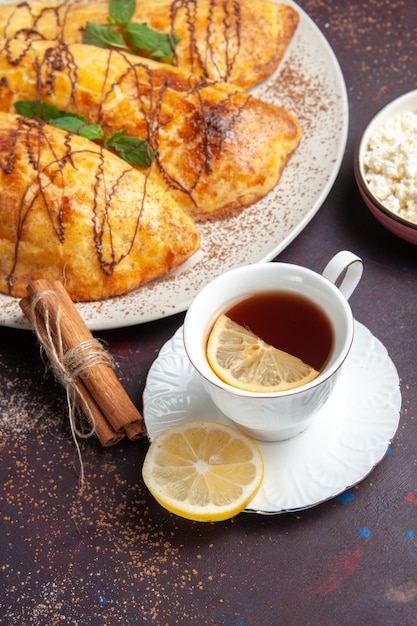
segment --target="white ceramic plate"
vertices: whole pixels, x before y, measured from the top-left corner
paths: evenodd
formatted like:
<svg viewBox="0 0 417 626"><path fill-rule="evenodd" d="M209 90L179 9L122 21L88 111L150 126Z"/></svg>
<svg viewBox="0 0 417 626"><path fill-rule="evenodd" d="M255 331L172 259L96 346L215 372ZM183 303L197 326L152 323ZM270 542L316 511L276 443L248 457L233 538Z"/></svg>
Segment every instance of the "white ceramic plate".
<svg viewBox="0 0 417 626"><path fill-rule="evenodd" d="M304 135L301 144L287 166L277 187L266 197L237 216L220 223L202 225L200 229L202 242L201 252L189 263L174 274L152 283L126 295L101 302L85 303L77 305L88 327L93 330L121 327L146 322L186 310L193 298L206 283L231 268L250 263L268 261L278 255L306 226L321 206L332 186L340 167L346 143L348 127L348 105L345 83L335 55L321 32L303 10L290 0L288 4L294 6L300 14L300 24L285 57L276 74L255 89L253 93L263 99L286 107L298 116L304 128ZM17 299L0 295L0 325L26 327Z"/></svg>
<svg viewBox="0 0 417 626"><path fill-rule="evenodd" d="M247 508L247 512L274 514L308 508L332 498L364 479L384 456L399 424L401 400L398 373L384 346L365 326L355 322L355 336L352 348L334 392L308 429L298 436L285 442L270 443L258 442L264 459L265 475L261 489ZM205 390L202 382L185 355L181 327L164 346L149 372L143 397L145 421L150 439L168 427L188 421L209 420L232 424L216 407Z"/></svg>

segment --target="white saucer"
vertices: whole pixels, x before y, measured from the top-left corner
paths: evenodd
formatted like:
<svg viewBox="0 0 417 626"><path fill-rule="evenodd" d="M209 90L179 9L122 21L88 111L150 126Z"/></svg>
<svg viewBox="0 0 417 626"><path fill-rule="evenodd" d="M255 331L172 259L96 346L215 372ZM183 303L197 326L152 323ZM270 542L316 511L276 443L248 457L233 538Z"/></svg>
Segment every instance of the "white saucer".
<svg viewBox="0 0 417 626"><path fill-rule="evenodd" d="M265 514L275 514L308 508L334 497L365 478L384 456L399 424L401 396L397 371L384 346L365 326L355 321L355 336L352 348L334 392L308 429L298 436L285 442L270 443L258 442L264 458L265 474L262 487L245 511ZM204 388L202 381L185 356L181 327L162 349L150 369L143 397L145 421L150 439L166 428L183 422L202 419L230 423L228 419L216 408Z"/></svg>

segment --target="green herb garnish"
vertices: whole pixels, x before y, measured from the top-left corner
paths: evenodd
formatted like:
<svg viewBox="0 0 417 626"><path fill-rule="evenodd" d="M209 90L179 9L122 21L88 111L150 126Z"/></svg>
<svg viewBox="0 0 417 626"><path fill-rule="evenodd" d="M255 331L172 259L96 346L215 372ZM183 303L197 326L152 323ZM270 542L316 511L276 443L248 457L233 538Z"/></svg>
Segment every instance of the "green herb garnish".
<svg viewBox="0 0 417 626"><path fill-rule="evenodd" d="M145 166L149 167L155 154L144 141L139 141L134 137L128 136L126 130L120 130L105 138L104 143L105 148L115 153L120 157L132 165L143 167Z"/></svg>
<svg viewBox="0 0 417 626"><path fill-rule="evenodd" d="M109 7L110 14L107 24L98 24L89 20L84 31L84 43L108 49L122 49L140 56L163 62L172 63L176 44L180 38L176 35L162 33L149 28L145 23L140 24L130 22L135 12L136 0L111 0Z"/></svg>
<svg viewBox="0 0 417 626"><path fill-rule="evenodd" d="M134 50L141 56L148 56L152 59L158 61L172 63L175 46L179 42L179 37L175 35L168 35L152 30L145 24L133 24L131 23L126 26L126 35Z"/></svg>
<svg viewBox="0 0 417 626"><path fill-rule="evenodd" d="M154 157L154 153L145 141L128 135L126 130L118 131L106 137L101 126L97 124L90 124L84 116L60 110L56 107L40 100L30 101L17 101L14 105L18 114L30 118L38 118L52 125L94 141L102 141L105 148L116 154L131 165L141 167L149 167Z"/></svg>
<svg viewBox="0 0 417 626"><path fill-rule="evenodd" d="M15 103L14 106L17 112L21 115L31 118L37 117L38 118L50 121L62 117L60 110L56 107L40 100L35 101L23 100Z"/></svg>
<svg viewBox="0 0 417 626"><path fill-rule="evenodd" d="M110 16L109 20L111 20L118 24L125 25L130 22L135 13L136 5L136 0L111 0L109 7L110 12Z"/></svg>
<svg viewBox="0 0 417 626"><path fill-rule="evenodd" d="M128 51L129 50L122 33L115 31L113 26L109 25L98 24L87 20L85 32L83 33L84 43L98 47L104 48L121 49Z"/></svg>
<svg viewBox="0 0 417 626"><path fill-rule="evenodd" d="M43 101L38 100L36 101L19 101L14 104L16 111L21 115L30 118L37 118L62 129L92 140L100 140L104 139L104 133L101 125L89 124L87 119L83 116L68 112L60 111L58 108Z"/></svg>

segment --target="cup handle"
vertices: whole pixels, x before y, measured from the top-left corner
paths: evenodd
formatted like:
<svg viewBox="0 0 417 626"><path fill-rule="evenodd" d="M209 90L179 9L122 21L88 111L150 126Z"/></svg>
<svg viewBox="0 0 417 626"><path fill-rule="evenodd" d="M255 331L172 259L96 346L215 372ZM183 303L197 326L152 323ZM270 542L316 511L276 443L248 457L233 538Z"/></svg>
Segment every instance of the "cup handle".
<svg viewBox="0 0 417 626"><path fill-rule="evenodd" d="M329 262L326 266L322 274L326 278L336 285L348 301L359 282L363 272L363 263L361 258L349 251L343 250L336 254Z"/></svg>

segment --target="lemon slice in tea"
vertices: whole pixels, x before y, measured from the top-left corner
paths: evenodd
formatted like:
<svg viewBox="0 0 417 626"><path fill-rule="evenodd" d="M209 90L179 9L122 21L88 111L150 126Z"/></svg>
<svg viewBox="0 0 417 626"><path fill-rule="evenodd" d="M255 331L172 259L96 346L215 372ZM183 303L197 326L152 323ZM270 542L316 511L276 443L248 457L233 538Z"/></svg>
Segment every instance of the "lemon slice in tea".
<svg viewBox="0 0 417 626"><path fill-rule="evenodd" d="M318 376L319 372L312 367L296 357L269 345L248 329L222 314L216 321L209 336L207 347L207 357L210 365L219 378L230 385L246 391L268 393L290 390L308 383Z"/></svg>
<svg viewBox="0 0 417 626"><path fill-rule="evenodd" d="M154 438L147 452L142 470L143 479L150 492L161 505L171 512L191 520L212 522L230 518L241 512L254 497L262 482L264 471L262 455L256 443L236 429L222 424L208 421L186 423L169 428Z"/></svg>

